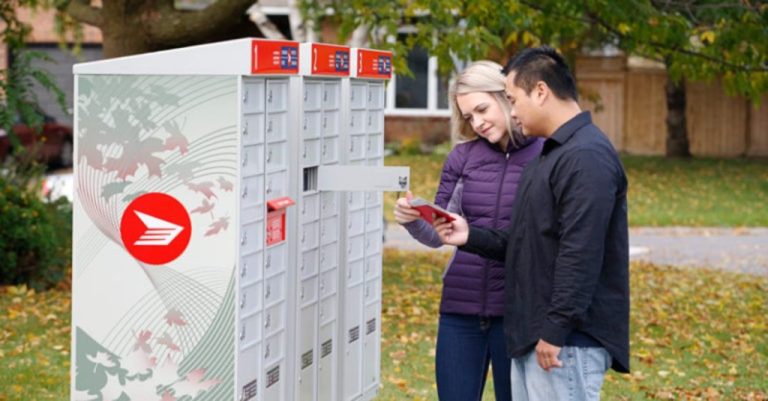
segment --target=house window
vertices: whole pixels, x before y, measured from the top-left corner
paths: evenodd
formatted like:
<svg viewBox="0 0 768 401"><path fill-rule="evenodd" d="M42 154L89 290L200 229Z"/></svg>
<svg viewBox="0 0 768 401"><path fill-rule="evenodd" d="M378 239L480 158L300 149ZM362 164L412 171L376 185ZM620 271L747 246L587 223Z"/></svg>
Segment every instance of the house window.
<svg viewBox="0 0 768 401"><path fill-rule="evenodd" d="M394 75L387 89L387 102L386 115L441 116L449 116L448 89L449 79L438 74L437 57L430 57L426 50L417 46L409 51L407 58L408 66L414 76ZM406 33L400 35L400 40L404 40Z"/></svg>

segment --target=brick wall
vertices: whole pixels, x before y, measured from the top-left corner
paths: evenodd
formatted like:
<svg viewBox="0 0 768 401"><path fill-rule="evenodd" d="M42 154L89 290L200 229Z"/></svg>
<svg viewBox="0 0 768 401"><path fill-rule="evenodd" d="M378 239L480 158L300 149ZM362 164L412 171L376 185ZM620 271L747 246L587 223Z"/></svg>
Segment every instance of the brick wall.
<svg viewBox="0 0 768 401"><path fill-rule="evenodd" d="M422 143L431 144L437 144L450 140L450 121L449 117L400 116L385 116L385 142L400 141L407 138L418 137Z"/></svg>

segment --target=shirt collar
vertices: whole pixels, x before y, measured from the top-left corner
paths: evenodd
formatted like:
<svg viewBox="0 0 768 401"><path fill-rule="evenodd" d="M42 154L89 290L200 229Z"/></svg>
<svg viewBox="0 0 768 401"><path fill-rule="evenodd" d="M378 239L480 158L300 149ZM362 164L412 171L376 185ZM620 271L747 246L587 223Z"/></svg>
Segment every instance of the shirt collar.
<svg viewBox="0 0 768 401"><path fill-rule="evenodd" d="M591 114L589 111L583 111L575 116L557 129L546 141L542 153L546 154L553 148L564 144L571 138L576 131L584 126L592 123Z"/></svg>

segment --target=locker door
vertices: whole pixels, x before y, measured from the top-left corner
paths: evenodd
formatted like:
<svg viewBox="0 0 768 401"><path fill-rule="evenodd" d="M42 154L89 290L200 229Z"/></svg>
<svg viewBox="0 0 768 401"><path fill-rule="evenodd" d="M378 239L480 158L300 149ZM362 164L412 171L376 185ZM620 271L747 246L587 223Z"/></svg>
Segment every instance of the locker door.
<svg viewBox="0 0 768 401"><path fill-rule="evenodd" d="M381 303L377 302L366 307L364 323L365 328L363 366L363 387L365 391L378 386L380 366L380 317Z"/></svg>
<svg viewBox="0 0 768 401"><path fill-rule="evenodd" d="M245 350L241 350L238 355L238 365L237 386L239 400L249 401L258 400L258 389L260 373L260 356L261 350L260 346L255 346Z"/></svg>
<svg viewBox="0 0 768 401"><path fill-rule="evenodd" d="M297 350L297 358L296 365L298 369L299 390L298 399L304 401L311 401L315 399L316 367L315 361L317 356L315 351L317 324L316 318L317 312L317 303L315 302L303 307L300 312L300 320L298 321L297 334L299 337L299 347Z"/></svg>
<svg viewBox="0 0 768 401"><path fill-rule="evenodd" d="M336 385L337 360L336 351L337 344L336 337L336 321L332 320L320 327L319 348L318 377L318 392L317 401L336 401L337 399L335 395Z"/></svg>
<svg viewBox="0 0 768 401"><path fill-rule="evenodd" d="M346 289L346 297L343 304L344 314L344 328L343 332L344 338L344 348L343 361L344 365L343 381L344 401L352 400L359 396L362 390L362 330L365 329L361 327L363 297L362 288L362 284L357 286Z"/></svg>
<svg viewBox="0 0 768 401"><path fill-rule="evenodd" d="M285 401L285 380L283 376L286 374L285 369L285 363L282 361L268 366L264 369L263 376L263 383L264 387L262 400L277 401Z"/></svg>

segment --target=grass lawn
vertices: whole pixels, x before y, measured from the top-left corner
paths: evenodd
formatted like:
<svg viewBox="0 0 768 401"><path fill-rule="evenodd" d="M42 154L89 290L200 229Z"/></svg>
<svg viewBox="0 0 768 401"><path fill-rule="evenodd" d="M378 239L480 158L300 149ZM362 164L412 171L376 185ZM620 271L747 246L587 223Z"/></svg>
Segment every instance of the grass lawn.
<svg viewBox="0 0 768 401"><path fill-rule="evenodd" d="M629 218L631 226L768 226L768 160L718 159L693 159L687 160L646 157L627 156L622 158L629 179ZM411 166L411 188L414 193L426 199L434 199L444 155L421 155L417 156L388 156L384 162L388 165ZM385 197L385 217L392 222L391 210L396 199L396 194L388 193Z"/></svg>
<svg viewBox="0 0 768 401"><path fill-rule="evenodd" d="M604 387L603 400L768 400L768 341L768 279L714 271L668 268L632 263L632 375L610 374ZM383 298L382 387L378 400L435 400L433 360L441 276L448 257L445 253L402 252L388 249L385 253ZM70 307L68 290L60 289L39 293L17 287L0 288L0 362L0 401L20 400L67 400L69 387ZM485 400L493 400L491 387L487 389Z"/></svg>

